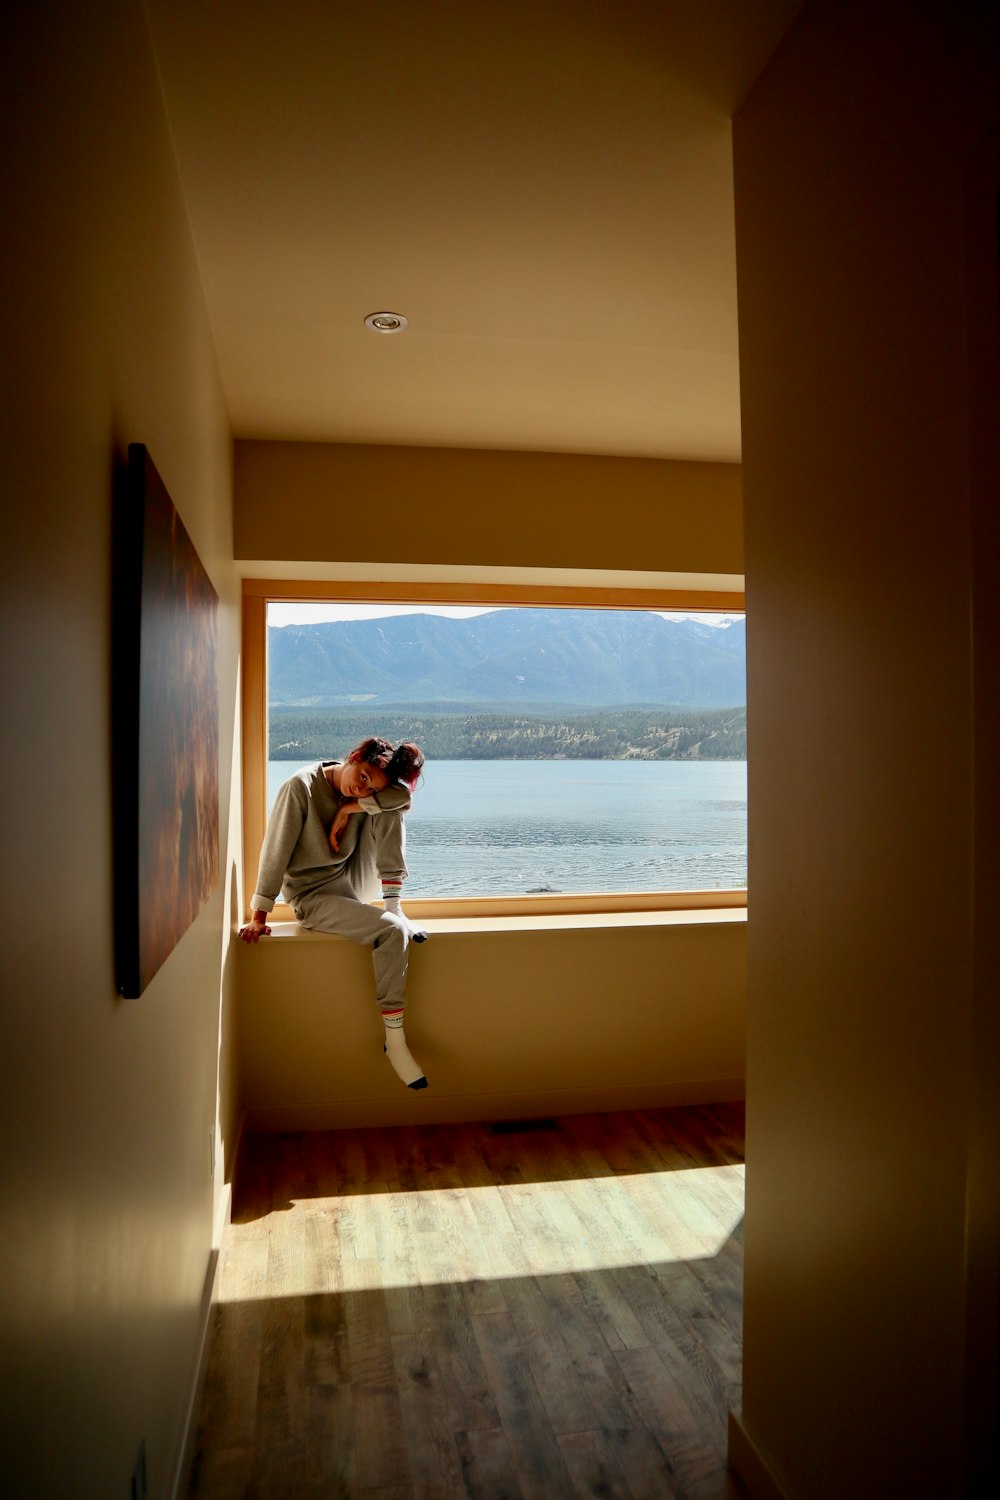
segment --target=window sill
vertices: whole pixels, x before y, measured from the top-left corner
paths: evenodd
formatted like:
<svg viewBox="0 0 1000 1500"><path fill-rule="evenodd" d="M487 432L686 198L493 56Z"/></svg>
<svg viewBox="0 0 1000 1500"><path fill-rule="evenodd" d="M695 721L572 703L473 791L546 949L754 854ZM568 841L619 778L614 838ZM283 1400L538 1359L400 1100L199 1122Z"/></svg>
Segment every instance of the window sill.
<svg viewBox="0 0 1000 1500"><path fill-rule="evenodd" d="M412 920L423 923L430 919L445 919L465 925L470 919L523 917L532 920L557 916L582 917L610 915L635 915L743 910L747 908L748 892L746 886L738 888L714 888L710 890L654 891L585 894L579 893L552 893L441 898L405 897L405 912ZM291 906L279 900L272 913L275 922L294 922Z"/></svg>
<svg viewBox="0 0 1000 1500"><path fill-rule="evenodd" d="M720 925L747 922L747 908L743 906L727 908L702 908L665 910L487 915L459 915L443 917L410 917L431 935L454 933L478 933L508 931L598 930L619 928ZM332 934L313 932L294 920L277 919L270 924L272 938L302 942L346 941Z"/></svg>

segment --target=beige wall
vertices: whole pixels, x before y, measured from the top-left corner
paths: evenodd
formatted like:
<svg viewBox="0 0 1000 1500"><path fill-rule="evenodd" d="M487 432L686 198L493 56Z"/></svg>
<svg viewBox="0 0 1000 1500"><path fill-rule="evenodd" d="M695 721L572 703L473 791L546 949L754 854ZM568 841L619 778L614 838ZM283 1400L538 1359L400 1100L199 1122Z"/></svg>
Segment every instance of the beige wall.
<svg viewBox="0 0 1000 1500"><path fill-rule="evenodd" d="M235 556L242 561L269 559L429 565L664 571L739 576L743 571L741 490L739 465L555 454L243 440L235 446Z"/></svg>
<svg viewBox="0 0 1000 1500"><path fill-rule="evenodd" d="M970 562L975 517L989 496L969 469L963 177L995 103L996 48L962 31L949 6L831 4L809 4L735 121L751 745L746 1280L744 1431L791 1498L956 1497L984 1434L964 1434L968 1103L997 1057L970 1050L977 1003L973 961L973 695L971 618L995 566L974 578ZM973 1382L996 1360L995 1242L985 1344ZM981 217L995 235L995 182Z"/></svg>
<svg viewBox="0 0 1000 1500"><path fill-rule="evenodd" d="M369 955L339 942L284 940L239 956L241 1097L252 1128L485 1118L741 1097L744 1067L746 928L742 914L700 927L684 919L624 926L598 922L589 925L461 931L446 922L414 956L408 1034L433 1083L426 1096L407 1096L383 1064L375 1022ZM335 577L338 563L353 576L377 577L380 563L406 573L447 572L451 581L518 569L535 583L627 580L633 574L703 576L706 588L742 588L742 526L739 466L521 453L238 441L235 466L235 548L242 565L259 575ZM415 510L415 520L380 528L375 519L383 507Z"/></svg>
<svg viewBox="0 0 1000 1500"><path fill-rule="evenodd" d="M3 1485L5 1494L100 1500L127 1495L140 1438L146 1438L152 1500L165 1496L192 1386L215 1207L209 1150L221 1080L223 1138L230 1138L235 1115L229 1064L232 980L227 939L237 816L230 807L237 678L238 599L231 553L230 454L228 427L141 5L129 0L95 6L24 6L5 40L3 95L17 129L4 138L5 267L3 828L8 892L3 967L2 1201L0 1308L3 1330ZM220 595L219 680L222 874L218 890L140 1000L117 1000L113 974L110 762L111 503L113 462L130 441L146 442Z"/></svg>
<svg viewBox="0 0 1000 1500"><path fill-rule="evenodd" d="M248 1128L273 1129L510 1118L742 1098L745 1043L745 925L743 911L716 913L703 922L688 918L594 919L584 928L566 919L511 932L495 922L433 923L430 941L411 950L407 1036L431 1083L429 1090L415 1094L403 1089L382 1056L382 1031L374 1001L370 953L344 941L313 935L279 938L238 954L241 1080Z"/></svg>
<svg viewBox="0 0 1000 1500"><path fill-rule="evenodd" d="M168 1494L194 1378L203 1294L227 1171L209 1172L211 1131L228 1168L239 1104L232 1069L236 972L262 960L242 996L246 1069L280 1013L254 988L285 955L232 953L229 938L236 908L238 605L232 550L228 427L141 5L112 0L99 7L25 7L5 53L4 93L18 126L3 155L8 305L5 333L5 501L4 838L19 905L9 910L5 957L4 1212L0 1306L4 1336L4 1483L17 1494L126 1495L139 1440L146 1439L153 1500ZM139 1001L118 1001L113 977L110 761L111 491L114 464L130 441L146 442L220 595L219 698L222 871L218 891ZM479 460L434 458L421 499L424 517L391 552L400 560L586 568L742 572L737 472L729 466L618 467L533 457L538 483L522 485L523 458L498 454L484 470ZM653 1036L666 1055L651 1076L640 1006L630 1041L633 1084L730 1082L742 1055L742 926L720 927L718 936L608 932L573 938L524 934L503 945L504 975L532 976L519 1005L556 996L565 1014L579 985L592 1018L596 992L646 993L661 1010ZM427 969L446 985L439 1016L422 996L442 1081L456 1093L527 1079L531 1089L594 1087L596 1051L576 1048L567 1084L551 1038L551 1076L539 1078L537 1057L517 1069L517 1014L508 1025L498 960L487 942L490 1009L479 1030L504 1052L497 1075L457 1042L480 948L453 934ZM294 952L287 963L308 1046L315 1043L328 980ZM310 524L324 539L295 549L300 562L360 555L328 521L325 490L316 490ZM687 943L704 946L686 1016L671 1009ZM307 494L296 486L275 496L266 554L288 530L273 521ZM719 1020L722 1042L713 1052L691 1025L697 1009ZM280 1103L303 1051L283 1071L263 1104ZM359 986L361 953L330 945ZM460 528L474 469L477 520ZM614 1041L614 1086L630 1084ZM310 1074L292 1101L316 1102ZM393 458L368 457L380 477ZM636 503L623 520L622 484ZM359 1037L371 1014L357 1008Z"/></svg>

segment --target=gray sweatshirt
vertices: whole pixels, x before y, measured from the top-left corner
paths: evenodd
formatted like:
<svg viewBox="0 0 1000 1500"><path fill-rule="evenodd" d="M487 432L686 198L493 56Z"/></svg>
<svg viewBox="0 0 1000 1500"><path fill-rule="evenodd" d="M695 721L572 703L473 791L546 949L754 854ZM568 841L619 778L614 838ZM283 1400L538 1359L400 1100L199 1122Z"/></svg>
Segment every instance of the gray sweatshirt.
<svg viewBox="0 0 1000 1500"><path fill-rule="evenodd" d="M251 900L251 910L271 911L280 893L293 906L297 897L344 873L351 864L367 820L358 816L351 817L339 839L339 850L335 853L329 845L329 829L343 800L328 780L324 771L340 762L324 761L295 773L280 789L270 814L260 856L256 888ZM402 784L394 784L377 793L359 800L358 805L369 816L404 813L412 803L409 790ZM401 841L389 840L398 853L393 868L378 869L383 878L405 879L407 871L402 861Z"/></svg>

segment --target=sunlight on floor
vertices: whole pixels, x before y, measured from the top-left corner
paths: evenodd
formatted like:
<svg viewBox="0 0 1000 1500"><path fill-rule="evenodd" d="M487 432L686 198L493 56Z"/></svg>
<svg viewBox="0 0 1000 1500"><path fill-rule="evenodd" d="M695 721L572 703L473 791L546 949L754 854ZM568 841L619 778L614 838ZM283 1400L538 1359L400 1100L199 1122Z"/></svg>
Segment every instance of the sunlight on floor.
<svg viewBox="0 0 1000 1500"><path fill-rule="evenodd" d="M652 1173L406 1192L399 1191L301 1199L229 1230L228 1252L239 1252L241 1271L237 1278L223 1269L220 1301L241 1301L275 1295L277 1270L281 1295L358 1291L602 1270L645 1263L658 1264L715 1257L741 1222L743 1208L744 1167L732 1165Z"/></svg>

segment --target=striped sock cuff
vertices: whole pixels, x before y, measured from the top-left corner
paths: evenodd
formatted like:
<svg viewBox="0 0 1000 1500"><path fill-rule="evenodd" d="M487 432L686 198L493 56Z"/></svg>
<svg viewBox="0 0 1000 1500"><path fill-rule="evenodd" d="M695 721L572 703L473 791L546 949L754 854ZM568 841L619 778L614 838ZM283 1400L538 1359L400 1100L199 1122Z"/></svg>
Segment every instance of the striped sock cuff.
<svg viewBox="0 0 1000 1500"><path fill-rule="evenodd" d="M383 879L381 883L383 899L390 898L400 898L402 890L402 881L397 879Z"/></svg>

